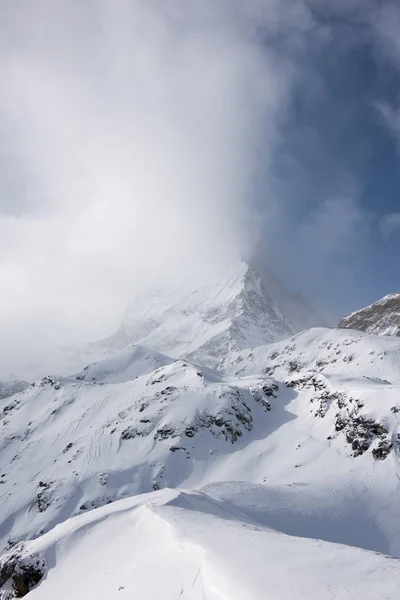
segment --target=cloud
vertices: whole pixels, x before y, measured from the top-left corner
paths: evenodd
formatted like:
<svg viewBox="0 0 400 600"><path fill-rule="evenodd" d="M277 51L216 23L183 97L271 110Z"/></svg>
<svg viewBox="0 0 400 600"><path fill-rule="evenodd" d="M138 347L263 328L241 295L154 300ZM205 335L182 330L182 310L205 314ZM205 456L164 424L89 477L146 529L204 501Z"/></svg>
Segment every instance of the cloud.
<svg viewBox="0 0 400 600"><path fill-rule="evenodd" d="M20 1L0 7L0 64L2 91L0 103L0 274L3 292L0 297L0 321L3 370L49 351L56 343L77 343L112 331L132 293L149 279L178 267L228 260L246 252L257 231L252 212L258 170L267 172L280 136L280 119L285 113L295 73L292 57L294 49L298 52L303 34L313 25L310 14L301 2L208 0L202 1L137 0L59 1L40 0L34 5ZM276 43L285 36L284 48Z"/></svg>

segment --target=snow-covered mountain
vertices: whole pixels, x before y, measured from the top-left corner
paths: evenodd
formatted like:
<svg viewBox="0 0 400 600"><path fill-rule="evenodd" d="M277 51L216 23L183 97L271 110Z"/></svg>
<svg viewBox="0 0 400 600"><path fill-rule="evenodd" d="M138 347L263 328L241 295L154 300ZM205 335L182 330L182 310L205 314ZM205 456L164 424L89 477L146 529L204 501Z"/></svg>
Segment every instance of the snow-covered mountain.
<svg viewBox="0 0 400 600"><path fill-rule="evenodd" d="M358 311L352 313L343 318L338 325L339 328L349 328L358 330L377 335L383 335L400 336L400 291L386 296L380 300Z"/></svg>
<svg viewBox="0 0 400 600"><path fill-rule="evenodd" d="M211 598L264 598L265 571L256 555L271 556L270 573L286 569L300 573L291 588L286 577L275 579L277 597L291 589L293 597L328 598L348 590L348 598L364 589L364 596L373 598L384 569L386 587L380 588L381 598L392 598L400 583L398 562L367 553L367 549L400 558L400 476L399 453L400 415L400 341L347 330L313 329L279 342L230 354L219 372L133 345L69 378L49 377L2 401L0 536L5 553L0 573L4 593L14 585L33 586L40 573L49 573L32 593L32 598L52 598L58 585L69 598L74 579L64 586L64 577L77 569L83 575L74 597L107 598L107 592L136 588L144 599L173 598L183 589L189 599L201 598L201 587L188 588L185 564L202 574L202 585ZM151 530L159 534L155 562L144 551L142 563L133 567L125 550L131 539L134 548L152 549ZM312 582L305 564L320 565L322 575ZM342 563L349 561L346 582L335 583ZM252 557L250 563L233 575L246 554ZM100 593L93 578L103 581L109 581ZM348 544L365 550L348 549L331 543ZM192 549L180 560L180 547ZM299 553L305 565L298 572ZM136 568L149 576L138 577ZM222 579L213 579L214 570Z"/></svg>
<svg viewBox="0 0 400 600"><path fill-rule="evenodd" d="M222 359L227 353L246 348L258 346L287 337L308 327L324 324L323 319L307 303L304 299L289 292L266 270L262 276L244 261L211 271L187 273L183 279L146 289L138 294L129 307L119 330L93 349L120 350L132 343L138 344L164 353L175 358L184 358L211 367L219 367Z"/></svg>
<svg viewBox="0 0 400 600"><path fill-rule="evenodd" d="M141 287L129 306L118 330L100 341L66 347L62 344L42 361L40 355L35 363L20 367L19 372L24 379L39 379L51 372L65 376L81 370L87 365L109 358L122 350L134 345L166 355L174 359L180 358L200 363L211 368L219 368L224 358L229 353L250 347L254 347L285 338L309 327L325 325L324 319L302 296L286 290L268 269L260 263L256 269L241 261L199 269L195 264L191 271L163 274L156 284Z"/></svg>
<svg viewBox="0 0 400 600"><path fill-rule="evenodd" d="M263 277L243 263L219 276L188 278L186 285L168 286L136 298L117 333L88 351L99 358L71 376L48 376L32 384L12 383L0 396L0 551L0 600L29 594L38 600L80 598L100 600L134 594L139 599L246 600L290 597L328 600L332 597L397 599L400 580L400 340L395 337L379 337L348 329L314 328L290 335L314 315L312 310L292 296L286 296L275 282L268 291Z"/></svg>

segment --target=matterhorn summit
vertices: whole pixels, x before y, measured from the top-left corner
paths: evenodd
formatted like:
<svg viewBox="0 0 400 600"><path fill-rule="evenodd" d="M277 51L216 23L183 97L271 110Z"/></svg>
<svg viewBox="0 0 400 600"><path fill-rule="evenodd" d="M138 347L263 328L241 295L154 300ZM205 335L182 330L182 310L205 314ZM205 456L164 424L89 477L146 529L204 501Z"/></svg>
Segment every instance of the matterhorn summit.
<svg viewBox="0 0 400 600"><path fill-rule="evenodd" d="M106 351L118 351L133 343L156 350L175 358L185 358L210 367L220 367L228 353L265 344L283 339L308 327L324 324L323 320L301 296L297 296L286 290L265 268L263 274L243 260L204 272L193 270L177 280L161 282L139 292L133 300L127 310L119 330L98 345Z"/></svg>

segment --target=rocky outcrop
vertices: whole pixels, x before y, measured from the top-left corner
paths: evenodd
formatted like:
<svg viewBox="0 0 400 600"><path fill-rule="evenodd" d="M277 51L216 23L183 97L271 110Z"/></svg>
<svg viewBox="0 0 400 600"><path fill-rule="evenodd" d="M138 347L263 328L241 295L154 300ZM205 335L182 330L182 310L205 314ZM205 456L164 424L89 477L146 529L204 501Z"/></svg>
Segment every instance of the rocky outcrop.
<svg viewBox="0 0 400 600"><path fill-rule="evenodd" d="M25 555L23 547L6 554L0 561L0 598L3 600L10 600L13 598L20 598L25 596L41 581L46 569L46 562L42 557L30 554Z"/></svg>
<svg viewBox="0 0 400 600"><path fill-rule="evenodd" d="M388 428L383 424L362 414L363 403L359 400L344 392L332 390L325 379L315 374L308 374L287 381L286 386L298 390L308 389L312 391L310 402L312 406L311 411L315 417L324 418L329 412L333 417L334 431L328 436L328 440L332 440L343 434L350 448L350 452L353 457L361 456L372 447L372 455L375 460L384 460L390 453L393 447L393 443Z"/></svg>

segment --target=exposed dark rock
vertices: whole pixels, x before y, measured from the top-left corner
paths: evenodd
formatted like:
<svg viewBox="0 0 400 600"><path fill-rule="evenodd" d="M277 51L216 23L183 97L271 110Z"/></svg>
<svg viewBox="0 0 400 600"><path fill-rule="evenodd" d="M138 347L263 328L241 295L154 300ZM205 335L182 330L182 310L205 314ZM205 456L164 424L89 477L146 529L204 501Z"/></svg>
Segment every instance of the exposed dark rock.
<svg viewBox="0 0 400 600"><path fill-rule="evenodd" d="M358 409L353 409L353 411L346 416L342 414L338 413L335 418L335 429L337 432L344 431L346 437L346 441L351 445L354 457L360 456L369 449L371 445L376 438L380 439L378 448L373 451L374 458L382 460L389 454L392 444L387 441L388 430L383 425L356 413Z"/></svg>
<svg viewBox="0 0 400 600"><path fill-rule="evenodd" d="M41 381L41 385L44 386L49 384L50 385L56 390L59 390L61 386L61 384L59 380L49 375L49 376L44 377Z"/></svg>
<svg viewBox="0 0 400 600"><path fill-rule="evenodd" d="M272 397L276 398L279 390L279 386L277 384L273 383L268 384L264 383L262 386L262 390L267 397Z"/></svg>
<svg viewBox="0 0 400 600"><path fill-rule="evenodd" d="M295 360L290 360L288 366L288 371L289 373L298 372L303 368L303 366L300 362Z"/></svg>
<svg viewBox="0 0 400 600"><path fill-rule="evenodd" d="M22 549L19 551L7 556L2 559L0 565L0 589L11 580L12 593L7 596L10 598L20 598L26 596L40 581L45 573L46 565L45 561L42 557L34 555L26 556L22 556Z"/></svg>
<svg viewBox="0 0 400 600"><path fill-rule="evenodd" d="M137 429L131 426L122 431L121 435L121 439L124 440L133 439L137 437L138 435Z"/></svg>
<svg viewBox="0 0 400 600"><path fill-rule="evenodd" d="M38 486L42 488L42 491L37 494L36 501L36 505L39 512L44 512L50 505L52 500L52 496L50 491L51 483L48 483L40 481Z"/></svg>
<svg viewBox="0 0 400 600"><path fill-rule="evenodd" d="M177 435L174 428L170 426L164 426L156 431L156 433L154 437L156 439L163 440L167 439L171 437L175 437Z"/></svg>
<svg viewBox="0 0 400 600"><path fill-rule="evenodd" d="M264 406L265 410L269 412L271 410L271 406L270 402L266 399L264 393L261 392L261 390L256 388L251 390L252 395L254 400L258 403L262 404Z"/></svg>
<svg viewBox="0 0 400 600"><path fill-rule="evenodd" d="M185 432L184 432L186 436L190 438L194 437L197 431L197 429L193 426L188 426L187 428L186 426Z"/></svg>
<svg viewBox="0 0 400 600"><path fill-rule="evenodd" d="M372 450L372 453L376 461L377 460L384 460L389 454L392 448L392 443L387 440L383 440L379 442L378 447Z"/></svg>

